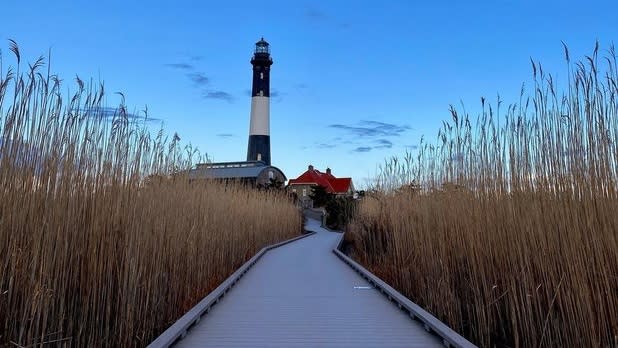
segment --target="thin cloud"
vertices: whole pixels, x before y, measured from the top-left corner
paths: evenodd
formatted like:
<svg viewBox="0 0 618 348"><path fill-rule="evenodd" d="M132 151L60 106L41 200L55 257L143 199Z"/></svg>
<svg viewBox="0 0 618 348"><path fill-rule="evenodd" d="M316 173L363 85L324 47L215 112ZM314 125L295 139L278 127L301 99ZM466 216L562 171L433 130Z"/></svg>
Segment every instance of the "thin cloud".
<svg viewBox="0 0 618 348"><path fill-rule="evenodd" d="M408 149L412 150L416 150L420 147L417 145L406 145L405 147Z"/></svg>
<svg viewBox="0 0 618 348"><path fill-rule="evenodd" d="M376 150L390 149L394 147L394 141L390 138L398 138L412 128L408 126L372 120L362 120L354 124L332 124L327 127L341 131L341 134L328 143L346 144L352 146L352 152L360 153L364 153Z"/></svg>
<svg viewBox="0 0 618 348"><path fill-rule="evenodd" d="M138 113L133 113L124 111L124 114L120 108L108 107L92 107L94 108L81 109L82 116L93 118L109 120L110 121L122 117L126 117L126 119L133 121L156 122L161 121L161 119L152 117L145 114L141 115Z"/></svg>
<svg viewBox="0 0 618 348"><path fill-rule="evenodd" d="M217 137L226 138L235 137L235 135L231 133L219 133L221 134L216 134Z"/></svg>
<svg viewBox="0 0 618 348"><path fill-rule="evenodd" d="M333 138L328 140L324 140L318 141L314 143L314 147L318 149L329 149L336 148L344 144L353 144L352 142L343 141L345 140L341 137L335 137ZM362 145L360 144L354 144L356 145Z"/></svg>
<svg viewBox="0 0 618 348"><path fill-rule="evenodd" d="M199 87L207 85L210 83L210 79L201 72L194 72L192 73L186 74L193 83L195 85Z"/></svg>
<svg viewBox="0 0 618 348"><path fill-rule="evenodd" d="M336 148L337 146L336 144L326 143L319 143L315 146L319 149L329 149Z"/></svg>
<svg viewBox="0 0 618 348"><path fill-rule="evenodd" d="M341 130L352 136L359 137L392 137L399 136L412 128L406 125L399 125L375 121L369 120L363 120L355 125L332 124L327 127Z"/></svg>
<svg viewBox="0 0 618 348"><path fill-rule="evenodd" d="M193 70L194 68L194 66L189 64L183 63L168 63L170 64L165 64L165 66L170 67L175 69L184 70Z"/></svg>
<svg viewBox="0 0 618 348"><path fill-rule="evenodd" d="M352 151L355 151L353 152L363 153L370 152L372 149L372 147L358 147Z"/></svg>
<svg viewBox="0 0 618 348"><path fill-rule="evenodd" d="M376 141L379 145L374 148L392 148L393 144L390 140L384 139L379 139Z"/></svg>
<svg viewBox="0 0 618 348"><path fill-rule="evenodd" d="M273 89L270 90L270 98L274 99L273 100L273 101L278 102L282 101L283 97L285 94L286 93L282 93L278 90L273 88ZM251 97L252 95L252 90L250 89L245 89L244 92L245 95Z"/></svg>
<svg viewBox="0 0 618 348"><path fill-rule="evenodd" d="M224 91L218 90L214 90L212 91L208 91L204 92L203 97L205 99L213 99L224 100L230 103L234 101L234 97L229 93Z"/></svg>
<svg viewBox="0 0 618 348"><path fill-rule="evenodd" d="M393 147L393 143L390 141L386 139L379 139L375 142L379 145L373 146L364 146L356 147L353 151L353 152L362 153L369 152L374 150L385 149L389 149Z"/></svg>
<svg viewBox="0 0 618 348"><path fill-rule="evenodd" d="M234 97L230 93L219 90L212 90L210 78L203 72L197 70L195 66L191 64L180 62L182 63L177 63L165 64L169 67L180 70L187 71L186 76L191 82L194 87L202 91L202 97L205 99L215 99L228 101L230 103L234 101ZM189 58L192 61L198 61L203 58L200 56L193 56Z"/></svg>
<svg viewBox="0 0 618 348"><path fill-rule="evenodd" d="M340 21L336 18L333 17L326 12L314 6L304 8L303 16L310 21L321 24L331 24L342 29L346 29L350 27L350 23Z"/></svg>
<svg viewBox="0 0 618 348"><path fill-rule="evenodd" d="M312 7L307 7L304 12L304 16L310 19L315 20L324 20L328 19L328 15L324 12L319 9Z"/></svg>
<svg viewBox="0 0 618 348"><path fill-rule="evenodd" d="M271 89L270 93L270 97L272 98L274 102L278 103L281 102L286 94L287 93L280 92L279 90L275 89Z"/></svg>

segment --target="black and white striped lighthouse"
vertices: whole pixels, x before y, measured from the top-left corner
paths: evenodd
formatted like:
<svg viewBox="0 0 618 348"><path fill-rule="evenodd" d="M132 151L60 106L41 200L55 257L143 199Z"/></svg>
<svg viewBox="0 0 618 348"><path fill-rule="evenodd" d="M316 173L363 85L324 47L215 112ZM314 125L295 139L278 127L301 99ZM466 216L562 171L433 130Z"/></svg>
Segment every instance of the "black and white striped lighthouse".
<svg viewBox="0 0 618 348"><path fill-rule="evenodd" d="M247 157L247 161L262 161L269 165L271 164L270 141L270 67L273 63L270 53L269 44L262 38L256 44L254 54L251 60L253 71L252 94L250 120L250 127Z"/></svg>

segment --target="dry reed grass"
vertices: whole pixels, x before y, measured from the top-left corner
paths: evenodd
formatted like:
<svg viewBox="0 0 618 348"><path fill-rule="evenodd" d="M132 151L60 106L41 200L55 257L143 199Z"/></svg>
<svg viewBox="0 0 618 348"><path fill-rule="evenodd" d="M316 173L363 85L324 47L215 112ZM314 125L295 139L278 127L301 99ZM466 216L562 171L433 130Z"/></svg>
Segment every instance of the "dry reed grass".
<svg viewBox="0 0 618 348"><path fill-rule="evenodd" d="M598 43L592 55L572 65L566 45L565 52L569 68L569 88L560 96L551 76L544 73L540 64L533 62L534 86L531 96L522 89L520 103L508 106L505 115L500 114L500 99L496 109L482 101L483 111L475 123L451 107L452 121L444 124L436 144L422 144L417 158L409 154L402 159L391 158L383 166L374 191L363 201L357 219L348 227L355 246L353 256L405 294L480 346L529 347L550 346L573 347L618 346L618 151L618 73L614 48L610 48L606 57L598 58Z"/></svg>
<svg viewBox="0 0 618 348"><path fill-rule="evenodd" d="M184 174L169 176L187 168L202 156L190 147L181 148L177 134L168 140L161 131L152 137L143 120L128 113L124 102L111 114L102 105L104 94L103 86L88 85L76 77L78 91L70 97L63 96L61 80L45 69L42 57L24 71L17 45L11 41L11 49L17 59L17 67L3 71L0 55L0 113L1 117L0 172L0 346L70 345L83 347L100 346L144 346L215 287L261 247L300 233L301 219L298 212L285 196L274 192L257 191L234 185L223 186L208 182L190 182Z"/></svg>

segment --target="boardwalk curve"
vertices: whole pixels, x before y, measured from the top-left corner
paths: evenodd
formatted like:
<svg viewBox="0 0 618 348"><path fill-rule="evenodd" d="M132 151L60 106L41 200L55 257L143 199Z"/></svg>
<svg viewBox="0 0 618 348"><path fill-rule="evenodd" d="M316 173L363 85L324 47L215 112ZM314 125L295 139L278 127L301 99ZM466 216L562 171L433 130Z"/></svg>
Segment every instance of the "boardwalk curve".
<svg viewBox="0 0 618 348"><path fill-rule="evenodd" d="M354 269L342 261L333 251L341 239L341 234L322 229L316 220L308 219L306 229L316 234L268 251L262 256L228 294L189 330L184 338L176 342L175 347L429 347L439 347L452 342L426 332L423 322L412 320L407 312L400 309L381 293L382 289L356 273Z"/></svg>

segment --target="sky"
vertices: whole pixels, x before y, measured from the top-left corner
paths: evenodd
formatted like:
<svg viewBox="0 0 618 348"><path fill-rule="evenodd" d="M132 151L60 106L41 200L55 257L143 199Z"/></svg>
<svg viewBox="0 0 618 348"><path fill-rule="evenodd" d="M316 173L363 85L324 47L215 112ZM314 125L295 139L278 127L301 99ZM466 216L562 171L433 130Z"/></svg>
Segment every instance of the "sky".
<svg viewBox="0 0 618 348"><path fill-rule="evenodd" d="M517 102L522 84L532 81L531 57L564 84L567 69L561 42L568 44L572 61L591 53L598 39L602 53L618 40L618 0L575 0L364 1L241 1L237 0L219 1L81 1L0 0L3 17L0 23L0 45L6 65L10 38L18 43L23 59L31 62L51 52L51 69L64 79L67 90L76 90L75 75L86 81L105 81L107 106L117 106L121 99L115 92L124 93L129 110L141 111L147 106L155 130L162 124L168 134L178 133L182 143L197 147L215 161L245 160L248 140L252 70L250 60L256 41L263 37L271 44L271 146L272 162L290 178L298 177L311 164L323 171L329 166L336 177L352 177L357 188L367 185L385 159L415 151L422 136L432 142L444 120L450 120L449 105L464 106L471 115L479 114L481 96L495 102L498 93L506 104Z"/></svg>

